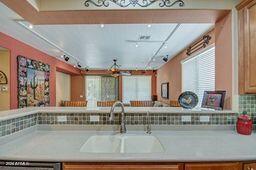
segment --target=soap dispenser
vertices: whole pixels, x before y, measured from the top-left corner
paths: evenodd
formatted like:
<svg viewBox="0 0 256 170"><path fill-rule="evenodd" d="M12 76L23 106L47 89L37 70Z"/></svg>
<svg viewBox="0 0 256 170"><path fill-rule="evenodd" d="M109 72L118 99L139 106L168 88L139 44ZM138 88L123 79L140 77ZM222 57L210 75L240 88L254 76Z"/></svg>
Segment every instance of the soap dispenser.
<svg viewBox="0 0 256 170"><path fill-rule="evenodd" d="M240 115L238 116L237 121L236 128L238 133L244 135L251 135L252 131L253 124L252 121L251 117L248 115L246 111L245 111Z"/></svg>

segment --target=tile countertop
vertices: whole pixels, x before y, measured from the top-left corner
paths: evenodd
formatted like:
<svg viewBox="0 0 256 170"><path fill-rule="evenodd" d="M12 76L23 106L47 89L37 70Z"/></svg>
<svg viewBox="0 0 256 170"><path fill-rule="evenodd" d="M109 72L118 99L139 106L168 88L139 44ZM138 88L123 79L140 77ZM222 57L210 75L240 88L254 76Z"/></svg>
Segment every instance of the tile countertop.
<svg viewBox="0 0 256 170"><path fill-rule="evenodd" d="M182 162L205 161L245 161L256 160L256 134L249 136L238 135L235 131L153 131L152 135L156 136L162 144L165 150L163 153L139 154L122 154L118 153L112 154L100 154L84 153L79 151L81 147L91 135L112 134L114 133L110 131L103 132L101 131L91 131L73 130L68 131L64 130L59 131L49 130L51 131L34 129L27 133L0 143L0 159L5 160L41 161L72 162L130 162L168 162ZM129 131L128 134L146 134L142 131Z"/></svg>
<svg viewBox="0 0 256 170"><path fill-rule="evenodd" d="M3 120L19 117L33 114L38 113L109 113L111 108L107 107L99 107L95 108L83 107L32 107L30 108L25 108L12 110L4 111L0 111L0 121ZM189 109L191 110L181 108L179 107L125 107L125 112L128 113L148 113L146 112L155 113L181 113L188 114L192 113L205 114L212 114L233 113L237 113L236 111L228 110L217 111L213 110L205 109Z"/></svg>

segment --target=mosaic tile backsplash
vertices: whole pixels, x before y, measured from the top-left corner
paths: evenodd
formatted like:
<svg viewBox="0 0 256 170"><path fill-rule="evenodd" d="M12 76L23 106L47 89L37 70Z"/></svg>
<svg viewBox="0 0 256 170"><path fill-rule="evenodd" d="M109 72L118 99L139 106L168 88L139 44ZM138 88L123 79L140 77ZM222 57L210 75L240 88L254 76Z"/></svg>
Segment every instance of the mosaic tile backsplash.
<svg viewBox="0 0 256 170"><path fill-rule="evenodd" d="M36 125L37 123L37 114L31 114L33 115L29 115L21 117L11 119L2 121L0 121L0 137L3 136L4 136L20 131L25 129Z"/></svg>
<svg viewBox="0 0 256 170"><path fill-rule="evenodd" d="M158 113L156 114L150 114L149 120L150 124L155 125L231 125L235 123L236 115L234 114L204 114L206 115L198 114L174 114ZM38 115L38 124L68 124L85 125L89 124L90 125L103 125L120 124L121 119L120 114L116 114L114 121L111 122L109 119L109 114L95 114L97 113L91 114L86 113L74 114L64 114L66 113L57 114L43 113ZM143 114L126 114L126 125L142 125L146 124L147 120L147 113ZM200 121L200 116L209 116L209 121L205 122ZM99 116L99 121L90 121L90 116ZM191 121L182 121L182 116L191 116ZM58 121L58 116L65 116L67 119L67 121Z"/></svg>
<svg viewBox="0 0 256 170"><path fill-rule="evenodd" d="M0 121L0 137L8 135L25 129L33 126L40 125L105 125L120 124L120 115L118 114L115 115L115 120L110 122L109 118L109 114L95 113L91 114L85 113L39 113L35 114L12 119L8 120ZM208 126L231 125L235 125L236 119L236 114L229 113L227 114L199 114L195 113L189 114L173 114L163 113L151 114L148 118L146 113L140 114L135 114L128 113L126 116L126 121L127 125L145 125L148 119L151 125L157 125L177 126L190 125L204 125ZM99 121L91 121L89 116L99 116ZM183 117L189 118L189 121L182 121ZM204 117L204 120L200 119Z"/></svg>
<svg viewBox="0 0 256 170"><path fill-rule="evenodd" d="M252 117L253 121L253 123L256 129L256 95L240 95L239 98L239 111L241 114L244 110L245 111Z"/></svg>
<svg viewBox="0 0 256 170"><path fill-rule="evenodd" d="M249 114L256 115L256 95L240 95L239 98L239 111L240 113L244 111L248 112Z"/></svg>

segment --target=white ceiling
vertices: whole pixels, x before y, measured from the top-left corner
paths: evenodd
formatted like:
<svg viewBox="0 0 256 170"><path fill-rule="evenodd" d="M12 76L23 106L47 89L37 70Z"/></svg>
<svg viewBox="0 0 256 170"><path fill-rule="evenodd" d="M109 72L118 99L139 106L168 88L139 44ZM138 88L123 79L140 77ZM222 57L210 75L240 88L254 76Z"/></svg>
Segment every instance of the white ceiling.
<svg viewBox="0 0 256 170"><path fill-rule="evenodd" d="M84 66L97 69L105 69L109 68L114 58L118 58L118 64L120 64L123 69L144 69L150 60L162 44L162 42L147 43L143 42L138 44L138 48L135 43L128 42L125 40L138 40L139 36L143 35L147 35L151 36L150 40L157 41L164 41L170 34L176 26L178 24L154 24L149 28L147 24L128 24L105 25L103 29L100 25L38 25L33 27L33 29L27 29L13 20L20 18L16 14L2 4L0 4L0 31L10 35L52 56L59 57L63 54L62 50L71 55ZM165 55L174 56L190 44L200 36L212 28L214 24L184 24L186 23L180 25L180 26L166 43L166 46L160 50L156 58L156 60L152 61L147 69L157 69L165 63L162 60L161 56ZM70 62L77 62L74 60ZM49 42L54 44L49 44Z"/></svg>

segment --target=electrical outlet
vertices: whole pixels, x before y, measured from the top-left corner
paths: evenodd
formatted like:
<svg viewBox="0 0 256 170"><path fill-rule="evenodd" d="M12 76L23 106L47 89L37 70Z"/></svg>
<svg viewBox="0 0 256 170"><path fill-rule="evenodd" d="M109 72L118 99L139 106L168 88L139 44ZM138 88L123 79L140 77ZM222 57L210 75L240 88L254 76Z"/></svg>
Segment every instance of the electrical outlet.
<svg viewBox="0 0 256 170"><path fill-rule="evenodd" d="M100 116L94 115L90 115L90 122L99 122Z"/></svg>
<svg viewBox="0 0 256 170"><path fill-rule="evenodd" d="M183 122L191 122L191 116L181 116L182 123Z"/></svg>
<svg viewBox="0 0 256 170"><path fill-rule="evenodd" d="M208 116L200 116L200 122L210 122L210 117Z"/></svg>
<svg viewBox="0 0 256 170"><path fill-rule="evenodd" d="M67 116L57 116L57 122L67 122Z"/></svg>

